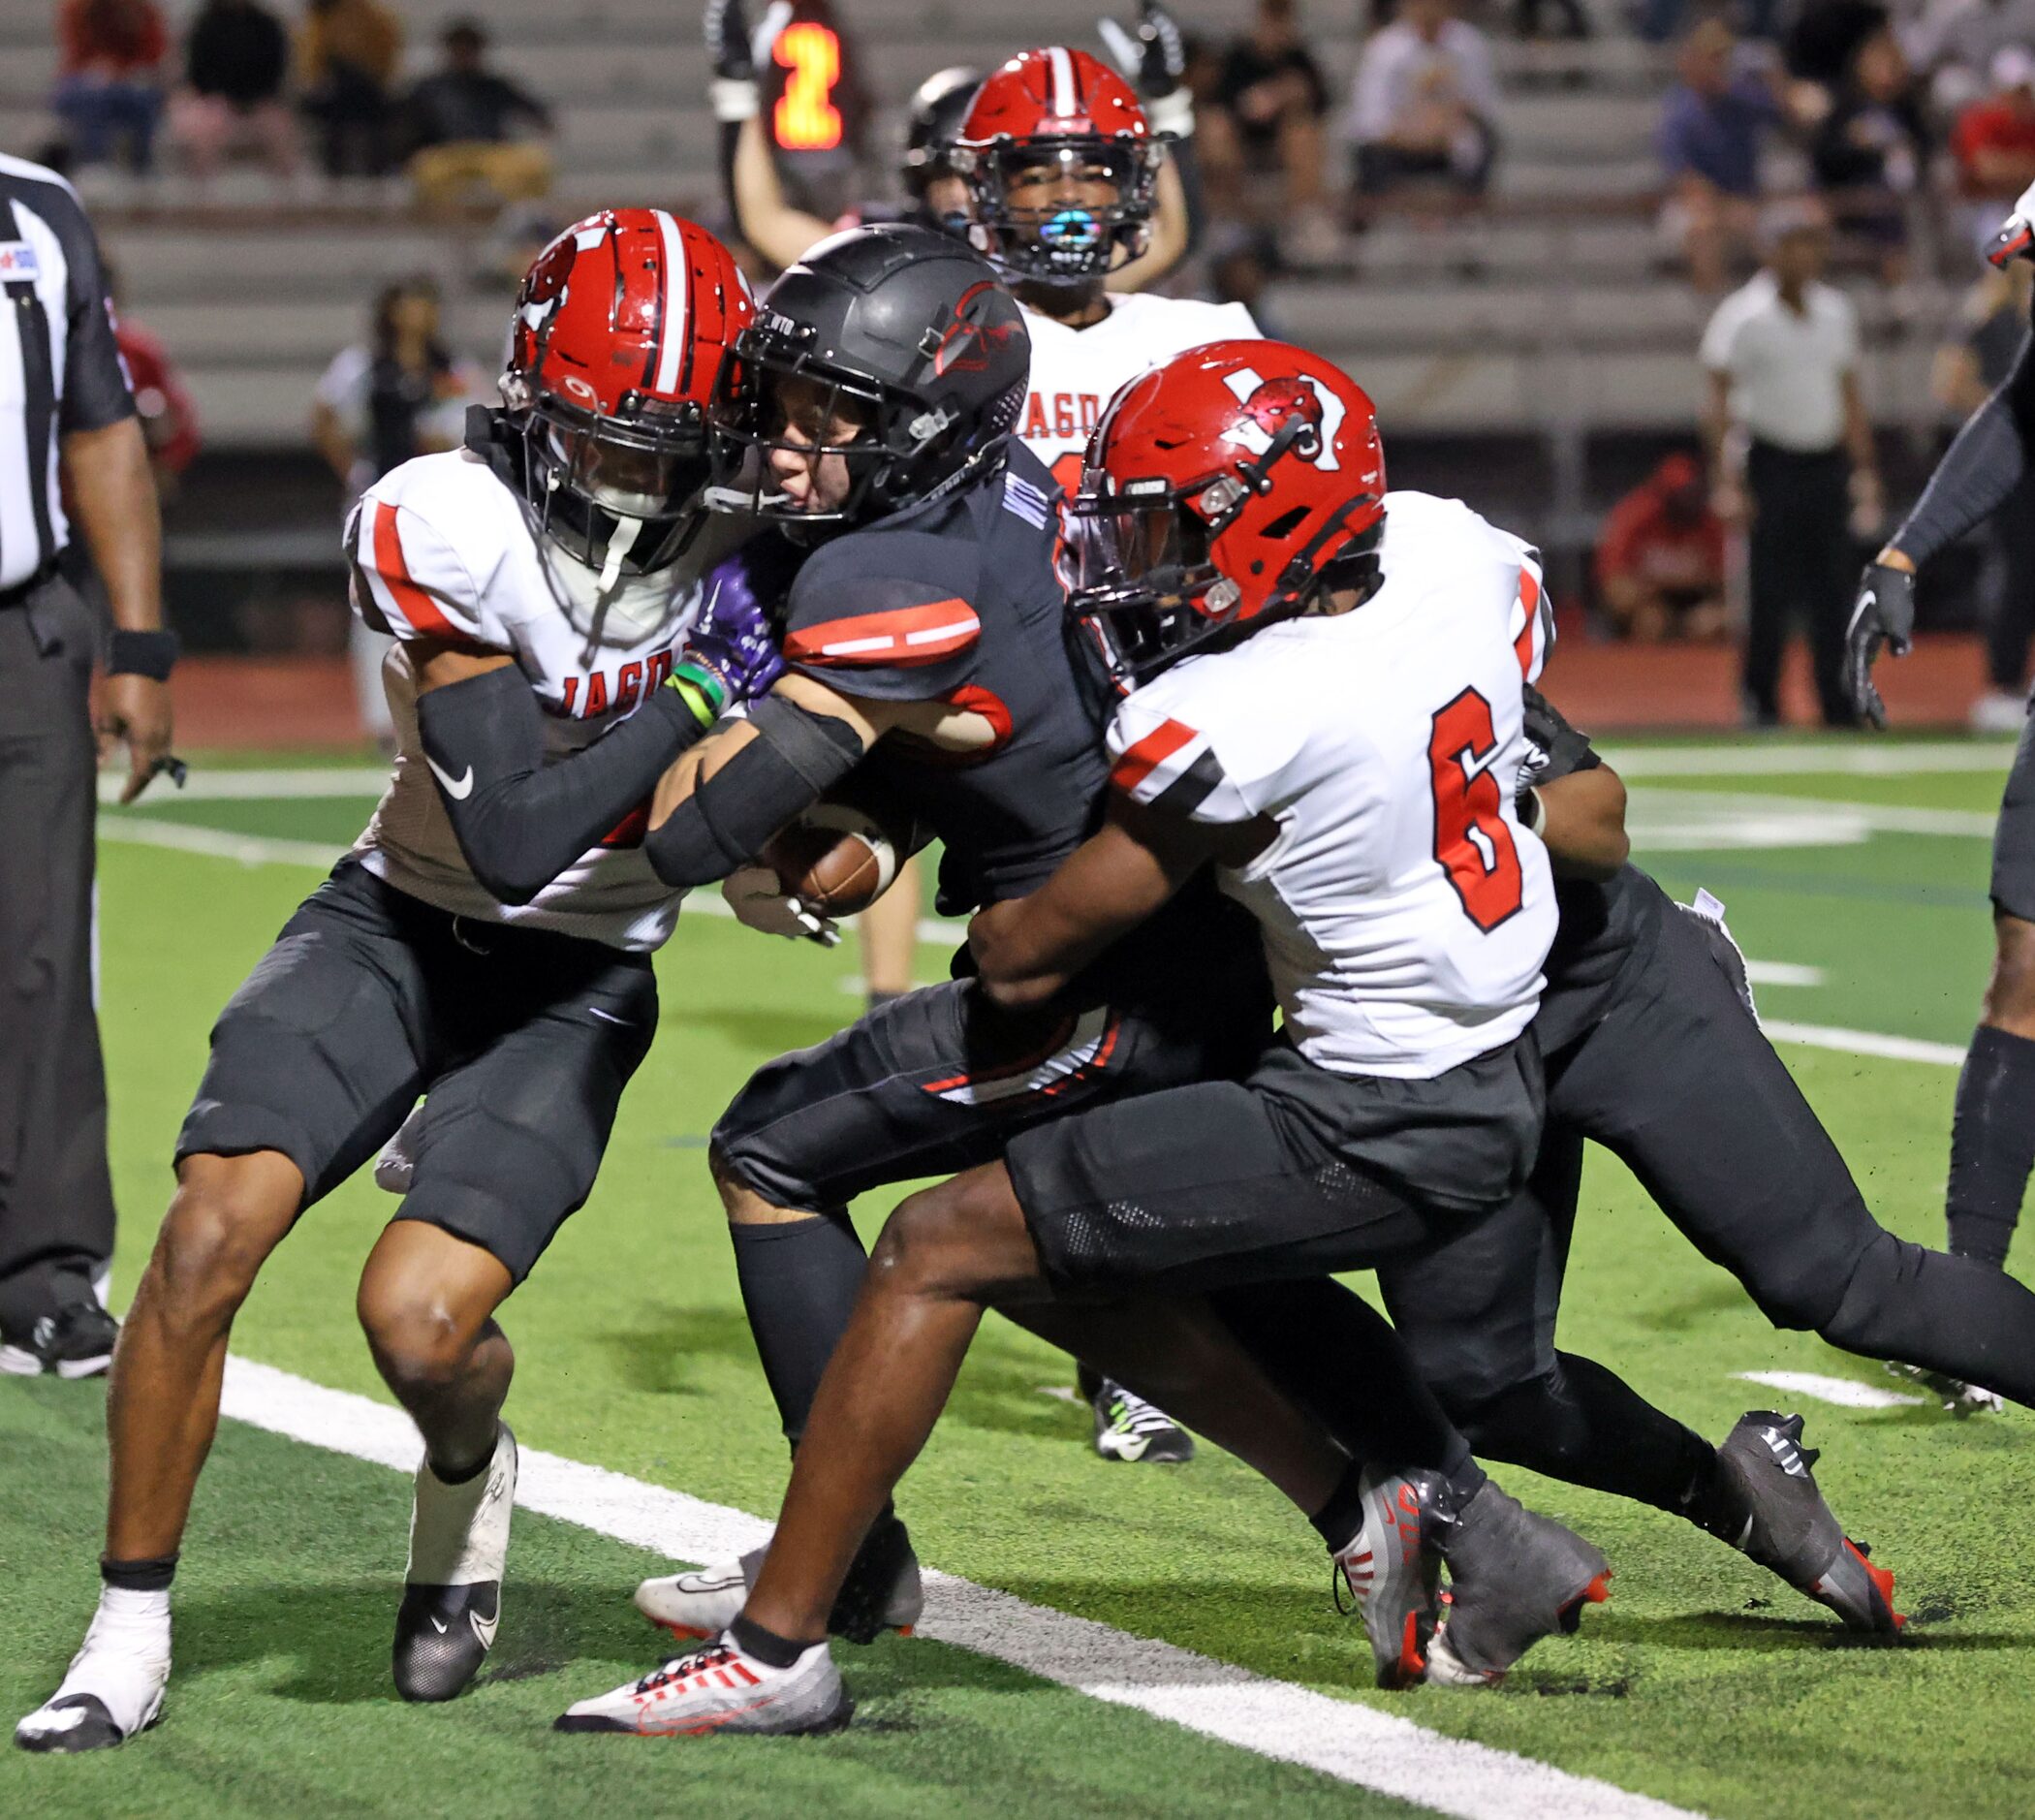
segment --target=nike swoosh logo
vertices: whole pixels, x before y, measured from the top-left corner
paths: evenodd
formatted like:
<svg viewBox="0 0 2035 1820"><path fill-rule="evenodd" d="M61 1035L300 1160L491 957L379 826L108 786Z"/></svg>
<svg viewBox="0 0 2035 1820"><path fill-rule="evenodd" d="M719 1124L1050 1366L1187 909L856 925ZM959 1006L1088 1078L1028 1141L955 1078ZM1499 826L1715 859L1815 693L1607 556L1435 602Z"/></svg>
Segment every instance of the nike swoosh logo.
<svg viewBox="0 0 2035 1820"><path fill-rule="evenodd" d="M425 761L435 778L448 796L456 800L463 800L471 794L474 783L474 773L470 764L459 779L454 780L426 754Z"/></svg>
<svg viewBox="0 0 2035 1820"><path fill-rule="evenodd" d="M471 1628L485 1650L491 1649L498 1626L498 1616L493 1618L484 1618L477 1613L469 1612L468 1616Z"/></svg>
<svg viewBox="0 0 2035 1820"><path fill-rule="evenodd" d="M623 1027L632 1027L632 1020L620 1018L592 1006L587 1007L591 1016L604 1021Z"/></svg>
<svg viewBox="0 0 2035 1820"><path fill-rule="evenodd" d="M427 1615L431 1623L437 1632L442 1635L448 1634L448 1626L434 1615Z"/></svg>

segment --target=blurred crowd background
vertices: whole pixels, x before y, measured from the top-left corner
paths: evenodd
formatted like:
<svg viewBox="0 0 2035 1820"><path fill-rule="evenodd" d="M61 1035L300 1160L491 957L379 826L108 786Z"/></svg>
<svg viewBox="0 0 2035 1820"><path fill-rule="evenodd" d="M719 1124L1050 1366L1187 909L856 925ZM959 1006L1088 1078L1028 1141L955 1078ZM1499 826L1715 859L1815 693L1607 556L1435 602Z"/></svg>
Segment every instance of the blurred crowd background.
<svg viewBox="0 0 2035 1820"><path fill-rule="evenodd" d="M1727 474L1735 422L1718 376L1761 281L1834 288L1863 415L1832 573L1851 572L1913 497L1948 434L2008 368L2028 319L2027 277L1991 274L1979 250L2035 173L2035 0L1179 0L1211 220L1196 256L1164 288L1248 303L1266 329L1341 361L1379 402L1394 484L1455 494L1542 543L1570 647L1629 652L1630 719L1716 718L1701 688L1743 636L1748 496ZM166 494L170 612L189 650L341 663L346 640L338 517L364 481L409 455L456 443L465 404L492 393L515 278L550 234L595 205L653 203L727 232L699 16L687 0L497 0L464 17L421 0L18 0L0 18L0 149L60 167L81 190L116 268L125 340ZM992 65L1028 42L1098 46L1094 0L1032 0L1021 18L986 0L797 0L839 46L821 127L782 158L787 184L818 214L895 191L899 106L935 68ZM1935 565L1922 610L1949 651L1929 713L1998 728L2018 724L2035 609L2035 513L2009 508L1993 532ZM1804 672L1779 703L1727 694L1733 717L1816 716ZM782 100L786 70L766 76L766 106Z"/></svg>

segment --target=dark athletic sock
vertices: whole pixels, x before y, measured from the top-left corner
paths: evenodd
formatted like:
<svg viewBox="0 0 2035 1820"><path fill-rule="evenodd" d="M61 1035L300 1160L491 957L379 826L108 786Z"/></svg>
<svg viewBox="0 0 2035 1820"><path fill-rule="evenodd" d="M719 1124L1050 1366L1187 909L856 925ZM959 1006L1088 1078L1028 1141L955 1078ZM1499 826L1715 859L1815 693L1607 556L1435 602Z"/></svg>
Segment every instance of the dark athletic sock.
<svg viewBox="0 0 2035 1820"><path fill-rule="evenodd" d="M731 1225L738 1280L750 1327L788 1439L797 1444L827 1364L850 1317L865 1267L865 1255L844 1212L781 1223Z"/></svg>
<svg viewBox="0 0 2035 1820"><path fill-rule="evenodd" d="M1363 1468L1362 1463L1353 1459L1326 1504L1310 1517L1310 1521L1332 1553L1339 1553L1358 1534L1364 1524L1361 1484Z"/></svg>
<svg viewBox="0 0 2035 1820"><path fill-rule="evenodd" d="M441 1468L435 1461L428 1461L431 1472L441 1485L452 1487L468 1483L480 1476L491 1463L499 1443L499 1437L477 1460L468 1465L450 1471Z"/></svg>
<svg viewBox="0 0 2035 1820"><path fill-rule="evenodd" d="M783 1638L739 1615L729 1626L729 1636L743 1652L774 1668L789 1669L811 1644L803 1644Z"/></svg>
<svg viewBox="0 0 2035 1820"><path fill-rule="evenodd" d="M2035 1155L2035 1042L1983 1023L1977 1027L1959 1077L1956 1097L1947 1208L1950 1251L1995 1266L2004 1264L2019 1217Z"/></svg>
<svg viewBox="0 0 2035 1820"><path fill-rule="evenodd" d="M1682 1515L1693 1488L1706 1486L1706 1462L1715 1457L1707 1442L1644 1400L1613 1373L1589 1359L1558 1352L1553 1372L1519 1385L1463 1415L1463 1427L1480 1457L1523 1466L1563 1481L1631 1498Z"/></svg>
<svg viewBox="0 0 2035 1820"><path fill-rule="evenodd" d="M1328 1431L1353 1459L1390 1469L1425 1468L1439 1472L1465 1496L1483 1483L1468 1443L1449 1421L1389 1323L1352 1291L1329 1277L1245 1286L1209 1297L1212 1308L1275 1384Z"/></svg>
<svg viewBox="0 0 2035 1820"><path fill-rule="evenodd" d="M116 1560L101 1557L102 1580L106 1586L140 1592L167 1591L172 1583L179 1556L173 1553L168 1556L137 1560Z"/></svg>

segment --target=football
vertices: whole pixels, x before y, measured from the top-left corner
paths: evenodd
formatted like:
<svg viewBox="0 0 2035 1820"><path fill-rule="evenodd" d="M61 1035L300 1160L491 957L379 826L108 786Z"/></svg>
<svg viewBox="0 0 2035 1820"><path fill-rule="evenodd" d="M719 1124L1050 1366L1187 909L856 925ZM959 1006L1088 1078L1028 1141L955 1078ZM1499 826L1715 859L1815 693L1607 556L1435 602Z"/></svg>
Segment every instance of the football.
<svg viewBox="0 0 2035 1820"><path fill-rule="evenodd" d="M867 810L851 804L823 801L812 806L771 839L761 856L777 873L784 890L811 910L830 917L849 917L868 907L891 884L910 848Z"/></svg>

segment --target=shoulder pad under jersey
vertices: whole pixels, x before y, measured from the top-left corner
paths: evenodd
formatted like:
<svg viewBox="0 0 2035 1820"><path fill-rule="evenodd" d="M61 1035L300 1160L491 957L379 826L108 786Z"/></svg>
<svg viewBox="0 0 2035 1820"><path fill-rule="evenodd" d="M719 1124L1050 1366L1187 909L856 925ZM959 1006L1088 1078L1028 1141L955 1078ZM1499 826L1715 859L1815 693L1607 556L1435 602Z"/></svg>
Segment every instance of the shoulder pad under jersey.
<svg viewBox="0 0 2035 1820"><path fill-rule="evenodd" d="M510 649L513 638L498 608L486 598L506 554L505 535L527 535L517 513L504 513L505 488L484 465L454 452L421 457L392 470L364 493L349 518L345 533L355 610L369 626L403 639L426 639L491 651Z"/></svg>

